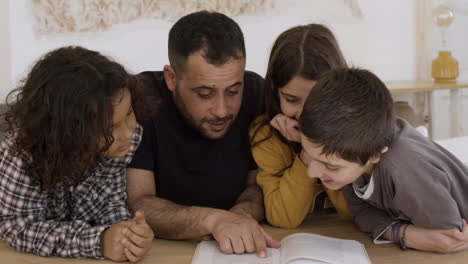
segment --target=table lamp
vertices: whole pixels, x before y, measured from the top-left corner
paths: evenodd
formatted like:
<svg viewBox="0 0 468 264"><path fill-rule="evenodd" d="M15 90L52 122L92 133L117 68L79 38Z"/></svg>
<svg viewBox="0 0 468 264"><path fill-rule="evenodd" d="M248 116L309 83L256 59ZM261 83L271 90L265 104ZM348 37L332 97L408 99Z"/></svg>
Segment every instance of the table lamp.
<svg viewBox="0 0 468 264"><path fill-rule="evenodd" d="M440 5L433 10L433 18L436 26L440 28L441 34L441 39L442 45L437 57L432 62L432 76L435 82L455 82L457 77L459 76L459 70L458 61L452 57L451 51L447 48L446 31L447 27L451 24L454 18L454 14L452 10L448 7L444 5Z"/></svg>

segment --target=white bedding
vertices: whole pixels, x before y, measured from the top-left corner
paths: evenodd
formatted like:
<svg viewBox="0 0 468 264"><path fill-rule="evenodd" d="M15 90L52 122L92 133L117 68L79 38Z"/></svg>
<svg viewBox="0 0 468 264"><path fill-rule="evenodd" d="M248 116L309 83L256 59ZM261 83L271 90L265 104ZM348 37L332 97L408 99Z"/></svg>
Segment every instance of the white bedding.
<svg viewBox="0 0 468 264"><path fill-rule="evenodd" d="M456 156L463 162L468 165L468 136L463 136L465 137L459 137L440 140L434 140L443 147L451 152Z"/></svg>

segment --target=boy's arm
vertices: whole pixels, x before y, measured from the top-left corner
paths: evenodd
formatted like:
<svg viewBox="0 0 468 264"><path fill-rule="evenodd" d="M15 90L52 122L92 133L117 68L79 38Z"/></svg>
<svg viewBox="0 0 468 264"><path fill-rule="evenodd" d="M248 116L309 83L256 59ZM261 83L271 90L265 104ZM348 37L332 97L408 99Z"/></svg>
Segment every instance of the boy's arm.
<svg viewBox="0 0 468 264"><path fill-rule="evenodd" d="M72 221L64 221L64 219L46 219L46 194L39 190L39 184L24 174L23 165L23 161L17 157L7 160L1 160L0 173L0 206L2 209L0 215L0 238L5 241L12 247L21 252L30 252L42 256L80 257L103 258L100 249L100 235L108 226L104 225L92 227L88 222L78 220Z"/></svg>
<svg viewBox="0 0 468 264"><path fill-rule="evenodd" d="M132 218L128 208L127 200L126 181L126 168L134 156L142 140L143 132L143 127L138 123L132 137L131 146L128 153L123 158L115 158L107 160L106 164L100 173L108 178L102 184L109 187L106 192L102 194L106 200L105 202L106 206L93 217L96 223L104 225L111 225L118 222L128 220Z"/></svg>
<svg viewBox="0 0 468 264"><path fill-rule="evenodd" d="M407 247L419 250L443 253L452 253L464 250L468 248L468 227L465 225L461 231L454 229L449 230L435 229L431 229L419 227L410 224L405 231L405 242ZM349 205L350 209L355 221L363 232L371 233L375 243L382 241L391 241L391 225L379 224L382 223L392 223L398 221L391 218L386 212L375 207L356 196L351 186L347 185L342 190Z"/></svg>
<svg viewBox="0 0 468 264"><path fill-rule="evenodd" d="M432 164L422 159L416 159L418 163L413 166L405 166L414 171L399 172L397 166L392 167L393 180L395 188L398 188L393 199L396 208L416 226L431 229L442 229L446 230L455 229L462 230L462 221L459 209L457 203L453 198L450 192L453 187L450 186L449 178L445 171L443 171Z"/></svg>
<svg viewBox="0 0 468 264"><path fill-rule="evenodd" d="M102 202L105 204L101 209L96 211L96 215L92 217L97 225L111 225L118 222L130 220L132 217L129 211L127 203L126 184L126 169L127 168L123 167L113 175L113 179L101 184L107 184L106 193L102 193L104 201Z"/></svg>
<svg viewBox="0 0 468 264"><path fill-rule="evenodd" d="M392 224L397 221L391 218L387 212L376 207L365 201L357 196L354 192L353 188L351 184L345 186L341 189L345 197L354 220L359 227L362 232L370 233L372 237L377 244L382 238L388 240L389 238L385 234L390 228Z"/></svg>
<svg viewBox="0 0 468 264"><path fill-rule="evenodd" d="M411 166L419 170L404 174L398 172L398 167L391 170L398 175L399 182L395 184L398 188L398 191L394 198L398 205L398 209L414 223L409 225L405 233L405 239L407 247L425 251L430 251L442 253L448 253L457 252L468 248L468 229L466 225L462 225L462 220L456 208L456 204L447 191L446 175L438 175L438 180L428 180L427 175L435 175L442 172L429 164L422 166ZM363 231L372 232L374 238L378 238L374 234L379 232L374 232L365 226L365 220L359 219L359 215L365 214L372 210L372 205L358 198L355 194L351 186L347 186L343 189L346 198L350 204L351 211L356 221ZM434 195L429 199L416 198L414 195L417 190L423 190L426 196L429 194ZM384 231L381 237L390 240L391 238L390 226L382 231ZM402 175L410 175L409 178L402 177ZM404 182L410 179L411 182ZM389 221L396 221L389 218ZM374 207L374 211L379 209ZM444 214L439 212L444 210ZM431 212L427 216L426 212ZM378 223L369 225L378 225ZM417 180L418 177L423 179Z"/></svg>
<svg viewBox="0 0 468 264"><path fill-rule="evenodd" d="M72 221L66 222L50 220L45 220L37 215L28 214L30 215L12 216L1 215L0 220L0 233L2 240L4 240L12 247L21 252L27 252L36 254L42 256L49 256L72 257L79 258L83 257L92 258L104 258L101 252L100 235L108 226L91 226L87 223L82 221Z"/></svg>
<svg viewBox="0 0 468 264"><path fill-rule="evenodd" d="M449 230L433 229L428 229L410 225L406 228L405 235L405 242L407 247L419 250L441 253L453 253L465 250L468 248L468 226L463 222L461 231L454 229Z"/></svg>

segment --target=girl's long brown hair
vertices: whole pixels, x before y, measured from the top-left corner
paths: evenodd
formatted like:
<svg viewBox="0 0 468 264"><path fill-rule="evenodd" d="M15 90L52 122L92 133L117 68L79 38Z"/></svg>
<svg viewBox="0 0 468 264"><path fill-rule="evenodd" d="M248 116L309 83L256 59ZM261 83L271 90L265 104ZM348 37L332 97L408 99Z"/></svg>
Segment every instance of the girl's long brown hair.
<svg viewBox="0 0 468 264"><path fill-rule="evenodd" d="M108 149L113 142L112 129L113 105L117 96L125 87L131 91L132 103L137 119L142 120L144 114L153 114L155 106L141 98L139 81L135 76L130 74L119 64L97 52L80 47L65 47L49 52L37 61L25 79L21 82L19 87L12 91L7 98L8 110L5 115L7 130L14 134L14 149L17 154L27 156L30 161L27 168L27 172L30 177L39 181L43 190L50 190L57 187L68 187L78 184L83 174L91 167L104 151Z"/></svg>
<svg viewBox="0 0 468 264"><path fill-rule="evenodd" d="M252 139L254 139L256 134L278 114L281 112L278 90L283 87L295 77L298 76L308 80L318 80L322 74L332 69L348 67L340 49L338 43L333 34L326 26L318 24L309 24L294 27L287 30L280 34L274 43L270 54L267 72L265 78L265 86L261 111L267 118L256 125L257 128ZM250 145L254 146L272 136L270 135L257 141L252 141ZM288 143L282 136L281 138L284 142Z"/></svg>
<svg viewBox="0 0 468 264"><path fill-rule="evenodd" d="M287 30L279 35L274 44L270 54L267 72L265 78L265 87L261 105L261 113L267 117L265 119L261 119L251 126L256 127L250 142L253 149L257 145L273 136L276 132L280 139L298 152L300 149L300 145L288 141L279 133L273 129L269 129L269 134L262 138L256 139L258 132L272 120L277 114L281 113L280 102L278 93L279 89L283 87L296 76L309 80L318 80L322 74L332 69L341 68L346 68L347 64L342 54L337 41L333 34L326 26L318 24L310 24L293 27ZM279 176L286 168L277 173Z"/></svg>

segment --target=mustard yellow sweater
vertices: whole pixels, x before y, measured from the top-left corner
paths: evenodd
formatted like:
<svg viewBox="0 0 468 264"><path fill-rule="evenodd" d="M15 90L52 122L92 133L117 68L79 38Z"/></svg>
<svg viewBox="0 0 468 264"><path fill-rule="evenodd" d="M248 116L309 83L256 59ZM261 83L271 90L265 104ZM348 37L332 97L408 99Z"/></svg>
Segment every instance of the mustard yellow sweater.
<svg viewBox="0 0 468 264"><path fill-rule="evenodd" d="M284 228L293 228L301 224L304 219L314 205L315 197L321 192L325 190L328 196L340 215L351 218L348 206L341 191L335 191L329 190L318 184L316 179L312 179L307 176L307 169L293 149L281 140L276 130L269 125L264 125L255 135L255 132L264 116L260 116L250 125L249 134L252 142L257 142L271 135L272 136L258 144L252 146L252 154L258 166L257 182L263 191L266 214L267 221L272 225Z"/></svg>

